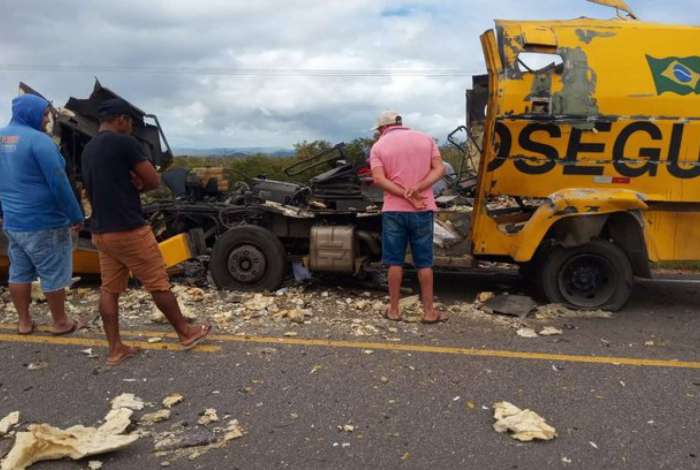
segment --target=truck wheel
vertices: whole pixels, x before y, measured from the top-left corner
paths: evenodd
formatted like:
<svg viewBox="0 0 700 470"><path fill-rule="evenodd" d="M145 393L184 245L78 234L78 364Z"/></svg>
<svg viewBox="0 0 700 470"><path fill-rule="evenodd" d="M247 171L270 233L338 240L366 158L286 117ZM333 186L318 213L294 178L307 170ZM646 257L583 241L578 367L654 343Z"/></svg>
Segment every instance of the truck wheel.
<svg viewBox="0 0 700 470"><path fill-rule="evenodd" d="M543 293L550 302L561 303L580 309L604 309L614 311L620 310L627 302L631 294L634 279L630 261L624 252L610 241L594 240L587 244L573 248L555 247L542 257L540 273L540 286Z"/></svg>
<svg viewBox="0 0 700 470"><path fill-rule="evenodd" d="M277 237L269 231L261 227L249 225L231 229L219 237L214 245L210 262L210 272L217 287L221 289L236 290L277 290L283 282L287 266L286 251Z"/></svg>

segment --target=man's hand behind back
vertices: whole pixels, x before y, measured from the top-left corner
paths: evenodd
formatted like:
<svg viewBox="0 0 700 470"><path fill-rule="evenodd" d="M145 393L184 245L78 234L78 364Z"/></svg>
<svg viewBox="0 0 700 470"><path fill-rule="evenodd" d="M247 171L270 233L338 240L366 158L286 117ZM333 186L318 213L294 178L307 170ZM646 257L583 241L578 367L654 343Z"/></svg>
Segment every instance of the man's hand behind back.
<svg viewBox="0 0 700 470"><path fill-rule="evenodd" d="M421 211L426 209L427 205L424 198L419 194L414 194L410 197L406 198L414 207L416 210L420 210Z"/></svg>

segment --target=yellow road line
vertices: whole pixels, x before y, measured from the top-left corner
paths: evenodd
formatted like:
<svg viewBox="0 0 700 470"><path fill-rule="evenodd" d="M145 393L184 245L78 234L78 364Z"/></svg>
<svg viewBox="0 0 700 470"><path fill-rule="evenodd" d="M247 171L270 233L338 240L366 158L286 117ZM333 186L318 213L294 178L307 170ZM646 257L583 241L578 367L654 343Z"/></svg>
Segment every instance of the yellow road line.
<svg viewBox="0 0 700 470"><path fill-rule="evenodd" d="M226 342L277 345L322 347L339 349L376 350L399 352L409 352L493 358L563 362L605 365L669 368L692 369L700 369L700 361L689 361L603 356L577 355L500 350L434 346L413 344L316 339L223 335L212 334L208 337L212 340ZM124 337L152 337L173 338L177 337L175 333L143 330L122 331ZM17 325L0 324L0 329L15 329ZM166 345L166 343L156 345L145 342L149 347ZM5 335L0 335L0 342ZM43 330L48 328L39 328Z"/></svg>
<svg viewBox="0 0 700 470"><path fill-rule="evenodd" d="M90 338L59 336L27 335L0 334L0 342L25 343L62 345L74 346L101 347L107 348L108 344L106 340L102 339ZM145 341L129 341L128 344L146 350L171 351L181 351L183 347L174 343L149 343ZM191 350L197 352L201 352L212 353L221 351L221 346L203 345L199 345Z"/></svg>

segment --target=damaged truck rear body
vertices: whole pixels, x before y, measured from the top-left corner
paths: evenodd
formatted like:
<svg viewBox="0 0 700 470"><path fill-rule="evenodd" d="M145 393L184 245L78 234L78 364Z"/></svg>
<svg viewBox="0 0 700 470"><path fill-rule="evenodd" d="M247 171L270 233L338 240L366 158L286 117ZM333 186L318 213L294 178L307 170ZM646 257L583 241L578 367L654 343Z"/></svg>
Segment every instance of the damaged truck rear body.
<svg viewBox="0 0 700 470"><path fill-rule="evenodd" d="M581 307L619 309L628 301L634 277L651 278L650 262L700 260L700 60L696 46L700 38L700 28L655 24L623 19L599 20L582 18L568 21L496 21L496 29L481 36L489 76L475 77L470 103L470 128L483 127L484 133L470 237L471 253L476 257L517 263L549 300ZM518 200L516 208L492 209L490 202L502 196Z"/></svg>

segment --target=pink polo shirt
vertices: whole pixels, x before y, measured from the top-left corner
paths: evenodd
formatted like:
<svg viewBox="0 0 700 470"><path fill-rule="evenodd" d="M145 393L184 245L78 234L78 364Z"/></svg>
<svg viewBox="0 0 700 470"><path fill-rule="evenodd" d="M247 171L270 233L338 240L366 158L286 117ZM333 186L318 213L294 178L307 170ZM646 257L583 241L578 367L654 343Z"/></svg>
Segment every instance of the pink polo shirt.
<svg viewBox="0 0 700 470"><path fill-rule="evenodd" d="M429 135L400 126L388 129L373 146L370 155L370 168L384 167L385 174L388 179L404 188L408 188L414 186L425 178L431 170L431 159L440 157L439 149L433 140ZM384 191L383 212L418 212L412 204L405 199ZM434 198L432 188L427 188L422 194L426 204L426 211L438 211Z"/></svg>

